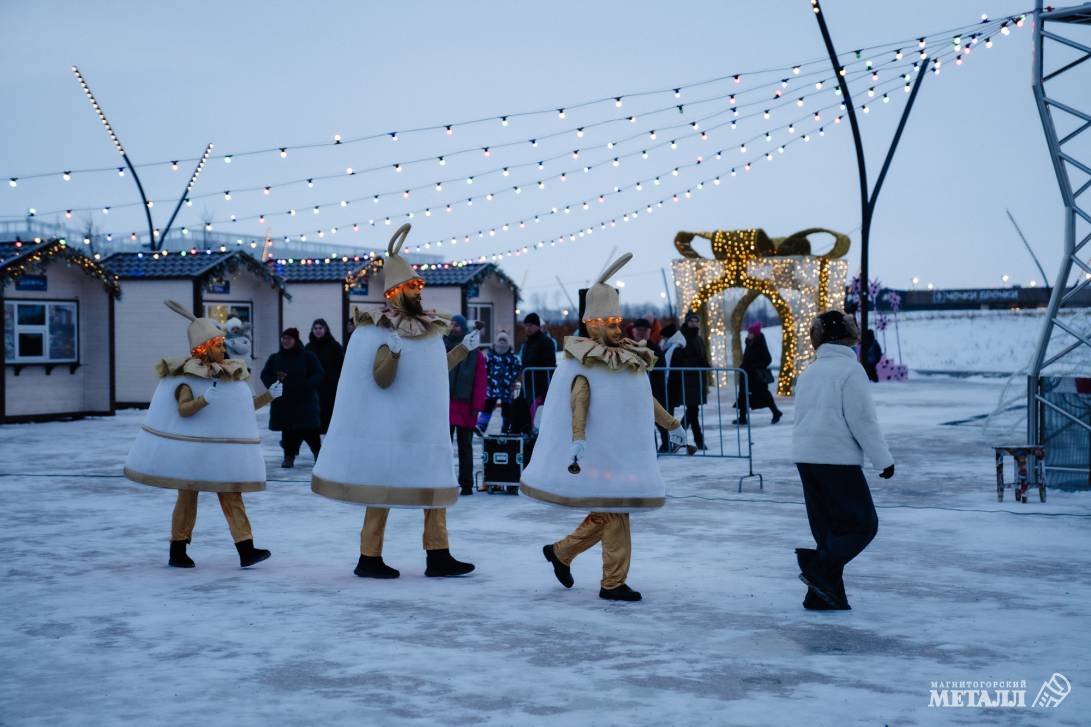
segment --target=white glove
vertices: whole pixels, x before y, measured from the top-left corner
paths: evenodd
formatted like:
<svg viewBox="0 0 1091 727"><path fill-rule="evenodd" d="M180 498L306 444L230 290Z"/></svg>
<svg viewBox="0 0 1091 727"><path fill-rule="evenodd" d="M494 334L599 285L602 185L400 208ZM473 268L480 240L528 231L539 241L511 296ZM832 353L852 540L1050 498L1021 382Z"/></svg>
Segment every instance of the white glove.
<svg viewBox="0 0 1091 727"><path fill-rule="evenodd" d="M682 427L680 426L672 430L669 430L668 434L670 443L678 447L685 446L688 442L687 431Z"/></svg>
<svg viewBox="0 0 1091 727"><path fill-rule="evenodd" d="M468 334L463 338L462 343L469 351L473 351L480 347L480 331L474 330Z"/></svg>
<svg viewBox="0 0 1091 727"><path fill-rule="evenodd" d="M273 399L278 398L283 395L283 383L279 381L275 381L268 389L268 392Z"/></svg>
<svg viewBox="0 0 1091 727"><path fill-rule="evenodd" d="M402 343L401 336L395 332L391 332L388 340L387 345L391 353L395 355L400 355L402 348Z"/></svg>
<svg viewBox="0 0 1091 727"><path fill-rule="evenodd" d="M214 381L213 385L205 390L201 397L205 402L206 404L210 405L223 396L222 392L218 390L218 389Z"/></svg>
<svg viewBox="0 0 1091 727"><path fill-rule="evenodd" d="M585 440L574 440L570 446L569 455L572 460L579 460L582 456L585 450L586 444Z"/></svg>

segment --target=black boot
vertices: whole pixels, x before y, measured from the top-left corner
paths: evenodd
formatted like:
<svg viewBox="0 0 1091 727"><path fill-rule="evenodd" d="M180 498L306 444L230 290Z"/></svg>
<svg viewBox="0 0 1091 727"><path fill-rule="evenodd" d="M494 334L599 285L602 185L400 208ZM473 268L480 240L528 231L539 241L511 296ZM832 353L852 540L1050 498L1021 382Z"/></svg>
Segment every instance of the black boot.
<svg viewBox="0 0 1091 727"><path fill-rule="evenodd" d="M830 606L843 611L849 605L840 594L836 580L829 577L821 569L817 551L813 549L798 548L796 551L797 559L801 572L799 576L800 580L807 584L816 594Z"/></svg>
<svg viewBox="0 0 1091 727"><path fill-rule="evenodd" d="M361 555L358 563L354 571L357 576L362 577L386 579L394 579L400 577L400 572L384 563L381 556L369 556Z"/></svg>
<svg viewBox="0 0 1091 727"><path fill-rule="evenodd" d="M462 485L460 488L460 496L466 496L473 495L474 493L473 486Z"/></svg>
<svg viewBox="0 0 1091 727"><path fill-rule="evenodd" d="M448 549L426 550L426 569L425 576L430 577L445 577L466 575L475 569L474 564L460 562L453 558Z"/></svg>
<svg viewBox="0 0 1091 727"><path fill-rule="evenodd" d="M626 601L633 602L642 600L642 595L638 592L633 590L625 584L621 585L611 589L600 588L599 597L607 600Z"/></svg>
<svg viewBox="0 0 1091 727"><path fill-rule="evenodd" d="M295 455L285 455L280 468L294 468Z"/></svg>
<svg viewBox="0 0 1091 727"><path fill-rule="evenodd" d="M186 547L189 540L180 540L178 541L170 541L170 548L168 565L172 567L185 568L195 568L195 563L186 553Z"/></svg>
<svg viewBox="0 0 1091 727"><path fill-rule="evenodd" d="M574 579L571 573L570 566L564 565L555 554L554 545L550 544L543 547L542 551L545 557L553 566L554 573L558 581L566 588L572 588L574 584Z"/></svg>
<svg viewBox="0 0 1091 727"><path fill-rule="evenodd" d="M773 412L772 421L771 423L775 425L782 419L783 413L780 409Z"/></svg>
<svg viewBox="0 0 1091 727"><path fill-rule="evenodd" d="M249 539L235 544L240 557L240 567L245 568L265 560L269 558L271 554L270 550L260 549L256 549L253 544L253 540Z"/></svg>

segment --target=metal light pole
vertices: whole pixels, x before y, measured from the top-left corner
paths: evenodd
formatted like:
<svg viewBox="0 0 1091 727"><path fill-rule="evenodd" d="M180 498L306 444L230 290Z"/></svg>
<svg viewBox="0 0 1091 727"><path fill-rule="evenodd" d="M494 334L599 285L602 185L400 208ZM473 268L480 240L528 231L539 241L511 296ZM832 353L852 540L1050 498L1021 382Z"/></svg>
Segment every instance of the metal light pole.
<svg viewBox="0 0 1091 727"><path fill-rule="evenodd" d="M150 210L152 205L148 199L136 170L114 130L78 68L73 65L72 70L91 105L107 132L116 149L122 157L134 180L141 198L148 228L149 247L152 251L159 249L158 236L154 227ZM198 163L162 234L164 240L182 206L187 199L211 153L213 146L210 142L207 146Z"/></svg>
<svg viewBox="0 0 1091 727"><path fill-rule="evenodd" d="M868 330L870 229L878 196L926 72L922 60L917 69L917 76L873 190L869 194L866 163L859 126L846 77L845 69L838 63L838 55L835 49L818 0L810 0L832 66L834 70L853 134L858 170L861 207L861 274L860 296L861 334ZM865 353L861 348L861 357Z"/></svg>

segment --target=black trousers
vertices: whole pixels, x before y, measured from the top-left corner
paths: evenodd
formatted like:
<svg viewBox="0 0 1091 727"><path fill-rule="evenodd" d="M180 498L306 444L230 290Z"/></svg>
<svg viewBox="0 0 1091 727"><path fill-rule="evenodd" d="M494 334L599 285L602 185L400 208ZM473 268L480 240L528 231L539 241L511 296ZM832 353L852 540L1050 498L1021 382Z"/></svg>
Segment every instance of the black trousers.
<svg viewBox="0 0 1091 727"><path fill-rule="evenodd" d="M866 479L860 466L796 463L802 482L809 523L817 548L820 564L831 578L841 580L844 566L863 551L877 534L878 518Z"/></svg>
<svg viewBox="0 0 1091 727"><path fill-rule="evenodd" d="M456 439L458 462L458 483L463 490L472 489L473 485L473 468L474 464L472 443L475 428L451 425L451 434Z"/></svg>
<svg viewBox="0 0 1091 727"><path fill-rule="evenodd" d="M306 441L316 460L321 447L321 438L319 429L312 429L310 430L295 430L283 431L281 434L281 445L284 452L285 456L296 457L299 453L302 442Z"/></svg>
<svg viewBox="0 0 1091 727"><path fill-rule="evenodd" d="M502 432L507 432L510 430L509 417L509 410L511 406L511 402L505 402L501 400L493 398L494 399L487 399L484 406L483 413L488 414L490 418L497 407L500 409L502 424Z"/></svg>
<svg viewBox="0 0 1091 727"><path fill-rule="evenodd" d="M694 442L698 448L704 447L704 438L700 423L699 405L685 405L685 413L681 425L684 428L691 429L694 437Z"/></svg>

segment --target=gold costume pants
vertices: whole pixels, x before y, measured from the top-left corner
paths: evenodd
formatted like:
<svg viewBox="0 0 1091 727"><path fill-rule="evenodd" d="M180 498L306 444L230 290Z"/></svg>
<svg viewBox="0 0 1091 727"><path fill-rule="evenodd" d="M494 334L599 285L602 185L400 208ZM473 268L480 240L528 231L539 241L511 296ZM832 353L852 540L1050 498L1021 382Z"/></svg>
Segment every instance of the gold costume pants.
<svg viewBox="0 0 1091 727"><path fill-rule="evenodd" d="M382 555L383 544L386 524L390 508L376 507L367 507L360 538L360 551L363 556L378 557ZM446 521L446 508L441 508L424 509L424 529L422 539L424 550L437 550L449 548Z"/></svg>
<svg viewBox="0 0 1091 727"><path fill-rule="evenodd" d="M190 540L197 516L197 491L189 490L179 490L172 518L171 541ZM235 543L254 539L246 512L241 493L217 493L221 507Z"/></svg>
<svg viewBox="0 0 1091 727"><path fill-rule="evenodd" d="M601 587L605 589L612 589L625 583L630 566L631 552L631 535L629 513L590 513L571 534L554 544L554 553L562 563L569 566L575 557L602 541L603 572Z"/></svg>

